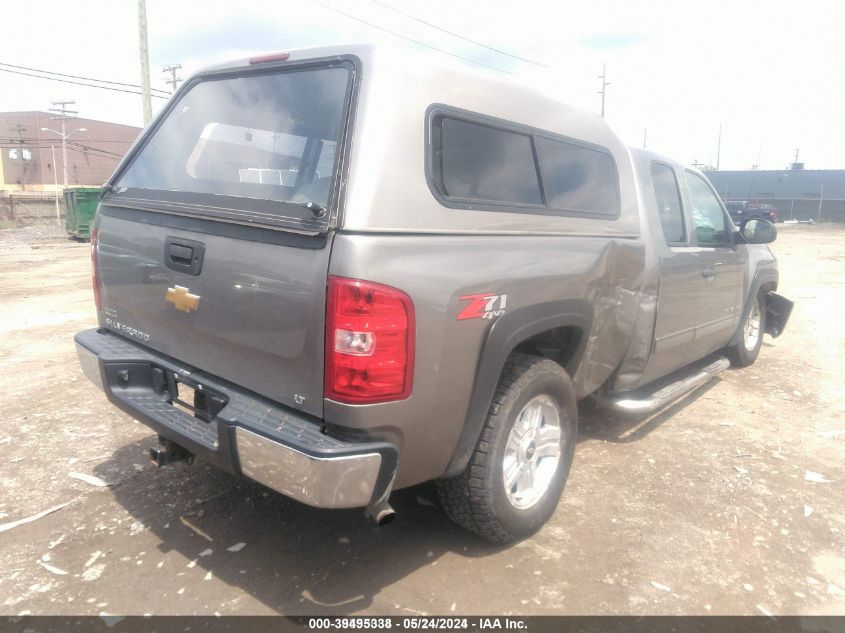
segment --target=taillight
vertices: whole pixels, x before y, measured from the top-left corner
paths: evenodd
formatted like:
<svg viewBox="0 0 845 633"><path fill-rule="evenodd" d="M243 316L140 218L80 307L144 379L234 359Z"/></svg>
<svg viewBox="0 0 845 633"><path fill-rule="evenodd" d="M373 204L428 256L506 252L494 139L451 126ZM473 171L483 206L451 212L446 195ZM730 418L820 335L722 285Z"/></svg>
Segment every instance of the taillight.
<svg viewBox="0 0 845 633"><path fill-rule="evenodd" d="M92 280L94 299L97 310L101 310L100 281L97 252L98 240L98 233L97 229L93 229L91 233L91 252L92 274Z"/></svg>
<svg viewBox="0 0 845 633"><path fill-rule="evenodd" d="M361 404L384 402L407 398L411 392L413 375L415 330L413 302L408 295L392 287L361 280L329 276L326 317L325 383L324 392L326 398L346 403Z"/></svg>

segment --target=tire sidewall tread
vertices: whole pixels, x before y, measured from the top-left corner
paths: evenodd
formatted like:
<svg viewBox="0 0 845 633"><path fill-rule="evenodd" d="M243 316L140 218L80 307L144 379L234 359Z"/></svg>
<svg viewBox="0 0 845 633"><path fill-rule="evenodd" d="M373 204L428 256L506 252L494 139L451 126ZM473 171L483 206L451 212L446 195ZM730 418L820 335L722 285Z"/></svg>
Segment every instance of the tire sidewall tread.
<svg viewBox="0 0 845 633"><path fill-rule="evenodd" d="M752 299L758 302L761 314L760 331L757 343L753 350L749 350L745 347L744 338L744 328L753 310L753 305L749 305L747 312L741 322L739 328L739 333L737 342L725 351L733 367L746 367L752 365L758 357L762 346L766 323L766 313L765 294L761 291Z"/></svg>
<svg viewBox="0 0 845 633"><path fill-rule="evenodd" d="M577 406L573 387L569 376L559 364L544 358L522 354L513 354L505 365L478 442L463 473L456 477L438 482L438 490L442 504L448 515L459 524L489 540L505 543L529 536L538 530L549 518L558 504L572 461L577 433ZM528 401L540 394L551 395L559 405L561 422L562 450L557 472L544 497L528 509L517 509L507 500L502 477L503 456L508 437L517 415Z"/></svg>

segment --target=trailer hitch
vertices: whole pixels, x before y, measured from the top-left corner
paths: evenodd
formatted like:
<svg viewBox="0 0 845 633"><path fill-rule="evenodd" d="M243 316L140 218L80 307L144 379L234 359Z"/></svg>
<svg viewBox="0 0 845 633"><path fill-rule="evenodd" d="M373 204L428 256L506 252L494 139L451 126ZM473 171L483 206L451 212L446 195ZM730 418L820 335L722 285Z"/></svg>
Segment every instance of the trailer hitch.
<svg viewBox="0 0 845 633"><path fill-rule="evenodd" d="M172 463L185 460L189 463L193 463L195 456L180 445L162 436L159 436L159 445L155 447L150 448L149 456L152 463L159 467Z"/></svg>

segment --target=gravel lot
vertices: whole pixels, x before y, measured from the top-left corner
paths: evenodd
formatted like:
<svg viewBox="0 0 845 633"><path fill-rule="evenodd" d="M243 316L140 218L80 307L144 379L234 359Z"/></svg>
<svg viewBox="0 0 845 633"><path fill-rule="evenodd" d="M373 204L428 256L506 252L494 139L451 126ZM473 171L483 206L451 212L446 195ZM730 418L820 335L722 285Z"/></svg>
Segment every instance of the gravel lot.
<svg viewBox="0 0 845 633"><path fill-rule="evenodd" d="M0 525L66 504L34 522L0 532L0 614L318 614L339 613L420 614L845 614L845 390L842 376L845 342L841 324L845 306L845 227L803 226L782 227L774 248L781 261L781 292L797 302L789 328L777 341L766 337L759 361L748 370L730 371L668 410L650 418L625 419L582 405L581 438L564 500L546 528L530 540L505 548L488 546L452 525L438 508L428 485L393 494L397 520L381 530L364 521L360 511L318 511L198 463L155 469L145 457L155 435L111 406L79 372L72 341L74 332L95 325L87 245L35 236L21 230L0 230L0 412Z"/></svg>

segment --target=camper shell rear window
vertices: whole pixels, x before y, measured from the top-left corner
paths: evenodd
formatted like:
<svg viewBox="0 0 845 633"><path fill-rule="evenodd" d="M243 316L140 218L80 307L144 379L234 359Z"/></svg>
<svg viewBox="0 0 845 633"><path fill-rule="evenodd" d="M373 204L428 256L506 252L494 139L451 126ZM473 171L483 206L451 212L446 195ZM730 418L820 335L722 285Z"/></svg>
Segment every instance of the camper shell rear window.
<svg viewBox="0 0 845 633"><path fill-rule="evenodd" d="M111 183L114 201L251 224L299 228L327 227L332 211L334 186L350 108L353 67L352 62L333 62L281 65L269 71L249 69L200 77L185 89Z"/></svg>
<svg viewBox="0 0 845 633"><path fill-rule="evenodd" d="M454 208L593 217L607 219L616 219L620 212L620 202L618 170L611 154L606 148L505 121L444 106L436 106L429 109L427 163L429 186L443 205Z"/></svg>

